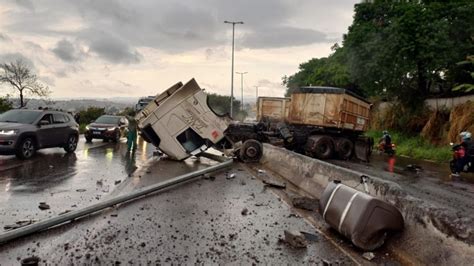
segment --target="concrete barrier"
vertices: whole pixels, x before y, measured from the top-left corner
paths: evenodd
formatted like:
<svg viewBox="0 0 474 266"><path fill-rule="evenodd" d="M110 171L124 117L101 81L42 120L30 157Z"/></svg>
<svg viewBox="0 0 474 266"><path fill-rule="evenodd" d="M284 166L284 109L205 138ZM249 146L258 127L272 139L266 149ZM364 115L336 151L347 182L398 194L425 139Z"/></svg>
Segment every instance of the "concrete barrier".
<svg viewBox="0 0 474 266"><path fill-rule="evenodd" d="M364 187L360 185L361 175L369 176L368 187L371 195L391 203L401 211L405 220L405 229L402 234L388 241L388 247L405 259L418 264L437 264L466 265L466 263L474 261L474 220L469 217L460 217L456 210L451 210L437 206L431 202L412 196L396 183L371 176L299 154L282 148L264 144L264 156L262 160L263 165L314 197L319 198L327 184L333 180L340 180L345 184L362 191Z"/></svg>

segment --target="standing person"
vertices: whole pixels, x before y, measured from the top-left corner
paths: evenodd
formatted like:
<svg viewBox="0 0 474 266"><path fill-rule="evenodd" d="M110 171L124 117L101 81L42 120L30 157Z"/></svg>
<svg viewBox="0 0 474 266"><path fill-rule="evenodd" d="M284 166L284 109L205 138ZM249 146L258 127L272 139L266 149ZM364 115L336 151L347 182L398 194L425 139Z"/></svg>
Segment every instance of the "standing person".
<svg viewBox="0 0 474 266"><path fill-rule="evenodd" d="M75 120L77 124L80 124L80 114L78 111L74 116L74 120Z"/></svg>
<svg viewBox="0 0 474 266"><path fill-rule="evenodd" d="M127 141L127 150L128 152L132 151L132 148L134 152L135 151L137 147L137 122L134 117L130 116L127 116L127 118L129 122L128 126Z"/></svg>

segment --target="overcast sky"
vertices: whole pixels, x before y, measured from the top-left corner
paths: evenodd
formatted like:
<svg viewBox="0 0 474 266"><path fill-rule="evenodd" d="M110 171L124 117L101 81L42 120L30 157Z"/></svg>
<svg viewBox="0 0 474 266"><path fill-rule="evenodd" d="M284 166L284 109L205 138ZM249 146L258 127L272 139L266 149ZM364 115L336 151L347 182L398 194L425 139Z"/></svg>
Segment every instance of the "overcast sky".
<svg viewBox="0 0 474 266"><path fill-rule="evenodd" d="M283 96L285 90L281 84L281 77L296 72L299 64L312 58L327 56L333 44L342 40L342 36L352 21L354 1L346 0L241 0L237 1L217 0L123 0L0 0L0 62L6 62L21 58L33 67L42 81L51 87L53 98L112 97L135 97L157 94L178 81L185 82L194 76L201 86L212 92L230 95L232 26L222 21L244 21L244 25L236 25L235 71L248 72L244 77L244 97L255 96L255 86L259 86L259 95ZM235 95L240 99L240 74L234 78ZM1 86L0 95L11 92L7 86Z"/></svg>

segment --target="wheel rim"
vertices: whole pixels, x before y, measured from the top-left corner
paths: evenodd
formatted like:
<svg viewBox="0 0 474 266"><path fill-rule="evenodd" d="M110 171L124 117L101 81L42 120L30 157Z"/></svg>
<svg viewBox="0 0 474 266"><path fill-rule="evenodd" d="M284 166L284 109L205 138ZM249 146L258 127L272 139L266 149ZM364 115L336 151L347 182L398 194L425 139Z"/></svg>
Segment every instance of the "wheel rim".
<svg viewBox="0 0 474 266"><path fill-rule="evenodd" d="M245 152L248 157L252 158L256 156L257 154L257 149L254 147L249 147L245 150L247 151Z"/></svg>
<svg viewBox="0 0 474 266"><path fill-rule="evenodd" d="M69 139L68 144L69 150L74 150L76 148L77 144L76 138L73 136L72 135Z"/></svg>
<svg viewBox="0 0 474 266"><path fill-rule="evenodd" d="M34 148L33 144L31 140L27 140L23 143L22 150L23 156L27 158L32 156L34 149Z"/></svg>

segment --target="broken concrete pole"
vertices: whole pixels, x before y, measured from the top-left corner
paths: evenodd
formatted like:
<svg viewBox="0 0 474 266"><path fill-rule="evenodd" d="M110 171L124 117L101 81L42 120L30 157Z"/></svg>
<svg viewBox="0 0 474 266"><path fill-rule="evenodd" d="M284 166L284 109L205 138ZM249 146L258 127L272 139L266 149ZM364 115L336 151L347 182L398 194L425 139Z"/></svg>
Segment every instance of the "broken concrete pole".
<svg viewBox="0 0 474 266"><path fill-rule="evenodd" d="M319 200L310 198L308 197L295 196L291 198L293 206L296 208L305 209L305 210L314 211L318 209L319 205Z"/></svg>
<svg viewBox="0 0 474 266"><path fill-rule="evenodd" d="M286 230L284 231L285 239L286 243L287 243L293 247L298 248L306 248L308 244L306 239L304 235L301 232L293 230L290 231Z"/></svg>

